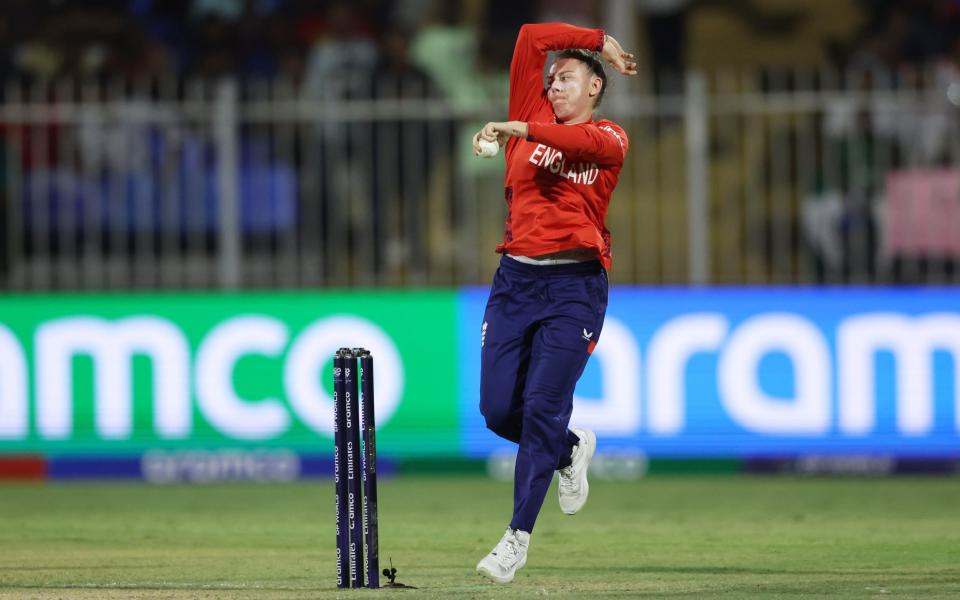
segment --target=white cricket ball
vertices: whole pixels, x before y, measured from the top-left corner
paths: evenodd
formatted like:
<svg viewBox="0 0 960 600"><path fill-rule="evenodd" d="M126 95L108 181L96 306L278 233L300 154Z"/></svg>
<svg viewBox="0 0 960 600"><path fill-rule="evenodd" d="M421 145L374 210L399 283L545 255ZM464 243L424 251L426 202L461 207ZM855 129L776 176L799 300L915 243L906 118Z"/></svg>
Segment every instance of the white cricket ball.
<svg viewBox="0 0 960 600"><path fill-rule="evenodd" d="M494 157L498 154L500 147L497 141L492 141L481 138L478 142L480 149L479 157L486 158Z"/></svg>

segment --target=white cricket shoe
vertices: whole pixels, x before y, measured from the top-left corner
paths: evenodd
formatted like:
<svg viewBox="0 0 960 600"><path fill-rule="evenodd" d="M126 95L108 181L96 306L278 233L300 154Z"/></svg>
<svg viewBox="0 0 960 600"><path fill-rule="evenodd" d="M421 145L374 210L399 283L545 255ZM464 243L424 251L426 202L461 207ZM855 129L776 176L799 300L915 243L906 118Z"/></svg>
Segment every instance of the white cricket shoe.
<svg viewBox="0 0 960 600"><path fill-rule="evenodd" d="M477 572L497 583L505 584L512 581L517 570L523 567L526 562L530 537L530 533L519 530L513 530L508 527L502 538L493 550L478 563Z"/></svg>
<svg viewBox="0 0 960 600"><path fill-rule="evenodd" d="M558 490L560 507L563 513L572 515L578 512L587 501L589 490L587 475L588 468L596 449L596 436L590 429L571 429L580 439L580 443L573 448L571 465L559 470L559 481Z"/></svg>

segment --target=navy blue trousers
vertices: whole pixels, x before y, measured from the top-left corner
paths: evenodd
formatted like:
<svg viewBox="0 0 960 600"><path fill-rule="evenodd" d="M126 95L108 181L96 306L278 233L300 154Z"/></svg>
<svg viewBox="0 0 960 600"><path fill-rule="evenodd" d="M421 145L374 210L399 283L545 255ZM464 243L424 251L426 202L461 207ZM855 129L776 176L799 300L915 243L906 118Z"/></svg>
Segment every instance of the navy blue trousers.
<svg viewBox="0 0 960 600"><path fill-rule="evenodd" d="M514 511L510 527L531 533L555 471L569 465L572 448L580 441L568 428L572 409L574 388L600 335L607 304L608 286L606 273L598 261L549 266L529 265L504 256L495 275L482 326L480 410L490 431L519 445L514 478Z"/></svg>

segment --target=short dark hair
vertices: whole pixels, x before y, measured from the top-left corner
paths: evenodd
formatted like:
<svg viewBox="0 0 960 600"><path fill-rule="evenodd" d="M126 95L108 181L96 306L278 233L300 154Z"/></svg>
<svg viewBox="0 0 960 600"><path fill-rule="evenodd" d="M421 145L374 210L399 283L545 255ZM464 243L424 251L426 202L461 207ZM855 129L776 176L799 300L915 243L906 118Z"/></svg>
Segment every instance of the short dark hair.
<svg viewBox="0 0 960 600"><path fill-rule="evenodd" d="M555 60L570 58L578 60L585 64L589 72L601 79L602 85L593 106L595 108L599 106L607 87L607 78L602 62L598 53L582 49L566 49L556 53Z"/></svg>

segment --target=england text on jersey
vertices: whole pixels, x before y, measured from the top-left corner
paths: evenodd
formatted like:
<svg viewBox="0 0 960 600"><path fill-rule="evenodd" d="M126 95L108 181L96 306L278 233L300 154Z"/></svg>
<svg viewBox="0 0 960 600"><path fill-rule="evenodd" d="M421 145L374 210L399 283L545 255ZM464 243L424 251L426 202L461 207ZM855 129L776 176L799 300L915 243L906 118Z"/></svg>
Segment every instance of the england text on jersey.
<svg viewBox="0 0 960 600"><path fill-rule="evenodd" d="M538 144L530 155L529 162L549 172L564 178L574 183L588 185L593 185L599 174L599 168L595 162L584 162L580 161L568 163L562 152L543 144Z"/></svg>

